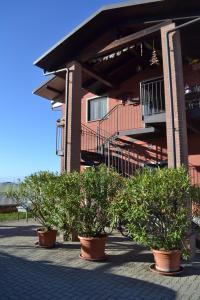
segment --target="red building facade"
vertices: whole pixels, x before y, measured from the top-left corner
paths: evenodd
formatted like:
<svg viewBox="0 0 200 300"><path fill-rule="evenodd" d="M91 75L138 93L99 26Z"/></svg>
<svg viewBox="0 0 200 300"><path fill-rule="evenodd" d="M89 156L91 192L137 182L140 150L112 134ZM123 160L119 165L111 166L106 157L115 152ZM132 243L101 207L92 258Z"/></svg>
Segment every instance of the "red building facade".
<svg viewBox="0 0 200 300"><path fill-rule="evenodd" d="M200 4L195 1L178 6L182 1L146 1L136 5L130 2L104 8L60 43L35 62L35 64L54 76L34 91L34 93L50 100L62 103L62 115L57 124L60 135L58 139L57 154L61 155L61 171L69 171L78 170L86 166L97 165L102 162L115 168L125 176L133 175L136 169L146 166L153 168L159 166L177 167L183 164L187 166L194 184L200 184L200 56L198 52L198 39ZM156 15L152 14L152 10L157 11ZM86 35L90 31L90 38Z"/></svg>

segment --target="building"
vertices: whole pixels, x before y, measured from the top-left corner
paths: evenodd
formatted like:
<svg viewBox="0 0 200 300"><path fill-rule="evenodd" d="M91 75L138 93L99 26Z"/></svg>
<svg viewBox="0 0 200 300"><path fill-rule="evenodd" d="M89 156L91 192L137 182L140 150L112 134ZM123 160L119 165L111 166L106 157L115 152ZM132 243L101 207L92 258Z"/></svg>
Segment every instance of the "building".
<svg viewBox="0 0 200 300"><path fill-rule="evenodd" d="M94 165L104 162L109 166L113 166L121 173L126 176L133 174L136 169L146 165L151 167L162 166L177 167L183 164L188 167L193 183L200 184L200 62L199 41L200 19L200 2L196 0L185 1L177 0L137 0L104 7L97 12L33 63L43 70L46 75L51 75L50 79L34 90L35 94L47 99L62 103L62 117L57 123L57 153L61 158L61 170L69 172L88 165Z"/></svg>

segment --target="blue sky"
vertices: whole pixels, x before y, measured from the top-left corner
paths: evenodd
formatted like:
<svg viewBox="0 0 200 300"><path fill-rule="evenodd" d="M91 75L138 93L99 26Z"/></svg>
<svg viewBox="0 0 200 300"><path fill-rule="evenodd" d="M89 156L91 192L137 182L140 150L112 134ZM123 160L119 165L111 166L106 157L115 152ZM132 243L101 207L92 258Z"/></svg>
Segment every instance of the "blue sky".
<svg viewBox="0 0 200 300"><path fill-rule="evenodd" d="M33 61L37 58L98 9L103 5L123 1L111 0L59 0L55 1L51 0L2 0L0 6L0 30L1 34L0 51L0 85L1 89L0 100L0 180L6 178L20 178L34 172L41 170L46 170L59 171L60 165L59 159L55 154L55 126L56 120L59 116L59 112L51 112L49 101L31 94L32 90L40 84L45 79L42 74L43 71L33 65Z"/></svg>

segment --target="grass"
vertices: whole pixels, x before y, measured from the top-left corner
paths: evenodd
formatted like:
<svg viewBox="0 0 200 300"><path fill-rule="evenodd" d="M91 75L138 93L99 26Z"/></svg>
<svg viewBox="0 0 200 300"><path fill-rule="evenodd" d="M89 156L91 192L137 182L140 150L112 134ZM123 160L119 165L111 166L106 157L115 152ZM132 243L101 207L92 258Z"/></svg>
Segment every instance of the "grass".
<svg viewBox="0 0 200 300"><path fill-rule="evenodd" d="M13 188L16 188L16 185L14 184L0 184L0 193L3 193L8 191Z"/></svg>
<svg viewBox="0 0 200 300"><path fill-rule="evenodd" d="M16 212L13 212L9 213L0 213L0 222L6 221L17 220L18 220L18 213ZM19 215L19 219L25 219L26 217L26 213L20 212ZM33 217L31 213L29 213L28 216L29 218Z"/></svg>

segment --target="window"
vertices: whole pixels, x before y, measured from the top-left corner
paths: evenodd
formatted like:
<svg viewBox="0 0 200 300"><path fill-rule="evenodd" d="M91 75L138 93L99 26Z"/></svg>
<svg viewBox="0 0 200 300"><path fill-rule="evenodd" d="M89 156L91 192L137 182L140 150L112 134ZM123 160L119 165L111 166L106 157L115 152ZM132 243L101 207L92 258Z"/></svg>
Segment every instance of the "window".
<svg viewBox="0 0 200 300"><path fill-rule="evenodd" d="M96 98L88 100L87 116L88 121L95 121L103 118L107 113L107 97L98 97L100 98Z"/></svg>

